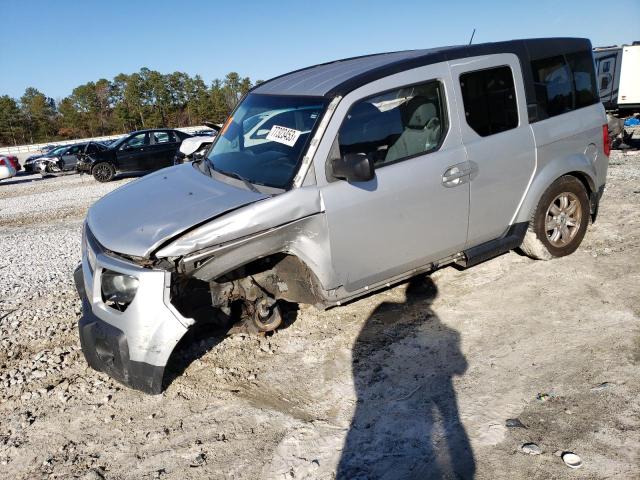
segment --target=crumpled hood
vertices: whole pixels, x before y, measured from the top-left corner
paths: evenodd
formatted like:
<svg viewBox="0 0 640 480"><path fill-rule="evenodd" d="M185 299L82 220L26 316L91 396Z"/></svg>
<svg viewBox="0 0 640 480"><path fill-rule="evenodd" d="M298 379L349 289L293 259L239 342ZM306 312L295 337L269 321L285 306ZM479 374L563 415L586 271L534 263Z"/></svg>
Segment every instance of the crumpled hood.
<svg viewBox="0 0 640 480"><path fill-rule="evenodd" d="M126 185L110 193L98 201L90 208L87 218L88 227L101 245L114 252L141 257L147 257L161 244L192 227L236 208L268 197L267 195L235 187L214 179L202 173L190 164L185 164L161 170Z"/></svg>

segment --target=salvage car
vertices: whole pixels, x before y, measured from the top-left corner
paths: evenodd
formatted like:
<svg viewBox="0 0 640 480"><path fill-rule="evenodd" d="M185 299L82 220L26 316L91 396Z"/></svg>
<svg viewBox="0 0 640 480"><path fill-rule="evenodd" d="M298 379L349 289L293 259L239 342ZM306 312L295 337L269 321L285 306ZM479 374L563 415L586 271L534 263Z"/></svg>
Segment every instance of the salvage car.
<svg viewBox="0 0 640 480"><path fill-rule="evenodd" d="M136 131L110 145L103 151L87 155L77 164L78 171L91 173L98 182L110 182L118 172L149 172L173 165L174 156L183 140L190 137L190 135L174 129L153 129Z"/></svg>
<svg viewBox="0 0 640 480"><path fill-rule="evenodd" d="M35 154L28 157L26 159L24 162L24 168L25 172L32 172L36 171L34 166L37 160L41 158L50 157L56 156L56 155L66 151L71 145L64 145L62 146L57 146L53 148L43 148L41 153Z"/></svg>
<svg viewBox="0 0 640 480"><path fill-rule="evenodd" d="M78 164L84 156L94 154L104 150L108 147L98 142L91 141L76 144L66 147L60 149L56 149L32 161L32 170L39 172L44 176L65 172L75 171Z"/></svg>
<svg viewBox="0 0 640 480"><path fill-rule="evenodd" d="M283 301L331 308L422 273L452 264L467 268L518 247L533 258L546 260L570 254L578 248L591 221L595 221L606 178L609 150L605 113L598 97L590 40L557 37L368 55L310 67L265 82L252 89L229 117L204 160L159 171L108 194L90 208L83 228L82 261L73 274L83 307L78 331L87 364L134 388L155 394L162 390L165 367L179 341L197 325L242 321L260 331L270 331L281 325ZM247 120L259 115L269 119L283 111L295 113L272 125L261 143L245 144Z"/></svg>
<svg viewBox="0 0 640 480"><path fill-rule="evenodd" d="M13 155L5 155L4 157L8 160L16 171L17 172L21 171L22 167L17 156Z"/></svg>
<svg viewBox="0 0 640 480"><path fill-rule="evenodd" d="M5 156L0 156L0 180L10 178L15 176L17 172L11 161Z"/></svg>
<svg viewBox="0 0 640 480"><path fill-rule="evenodd" d="M214 136L204 135L194 136L183 140L179 148L174 157L174 165L178 165L200 159L204 156L214 140Z"/></svg>

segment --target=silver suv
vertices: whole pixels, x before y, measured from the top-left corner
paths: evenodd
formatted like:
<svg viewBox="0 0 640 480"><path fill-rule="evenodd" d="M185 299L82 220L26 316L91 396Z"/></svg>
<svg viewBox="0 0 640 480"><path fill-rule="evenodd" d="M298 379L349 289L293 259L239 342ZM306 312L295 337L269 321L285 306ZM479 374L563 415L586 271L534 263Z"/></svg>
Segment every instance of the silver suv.
<svg viewBox="0 0 640 480"><path fill-rule="evenodd" d="M591 45L587 39L562 38L525 40L370 55L314 66L277 77L254 88L233 112L203 160L158 171L111 193L90 208L84 228L82 262L74 276L84 306L79 328L83 351L89 364L130 386L153 394L161 391L165 367L178 342L194 327L209 322L232 322L242 318L260 332L276 329L282 320L281 302L304 303L327 309L421 273L453 263L468 267L518 247L534 258L547 259L571 254L580 244L590 221L595 219L605 183L609 152L606 119L597 91Z"/></svg>

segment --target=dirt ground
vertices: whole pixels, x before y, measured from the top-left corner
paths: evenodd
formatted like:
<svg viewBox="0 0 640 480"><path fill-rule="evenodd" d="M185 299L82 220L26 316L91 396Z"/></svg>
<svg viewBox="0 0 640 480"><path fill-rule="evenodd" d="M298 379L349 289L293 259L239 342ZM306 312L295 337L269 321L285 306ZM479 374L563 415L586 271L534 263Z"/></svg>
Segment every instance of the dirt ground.
<svg viewBox="0 0 640 480"><path fill-rule="evenodd" d="M61 478L110 479L328 479L465 478L492 479L640 479L640 153L614 152L599 217L574 255L543 263L512 252L465 271L449 267L325 313L308 307L289 314L287 327L268 337L240 333L199 339L194 347L179 354L174 369L176 377L162 395L152 396L133 391L88 368L80 352L76 326L80 310L70 273L80 257L80 226L87 207L98 197L129 179L102 186L77 176L31 182L0 183L0 413L0 477L16 479ZM579 454L584 465L576 471L566 466L559 455L567 450ZM537 443L542 453L530 456L520 449L524 443Z"/></svg>

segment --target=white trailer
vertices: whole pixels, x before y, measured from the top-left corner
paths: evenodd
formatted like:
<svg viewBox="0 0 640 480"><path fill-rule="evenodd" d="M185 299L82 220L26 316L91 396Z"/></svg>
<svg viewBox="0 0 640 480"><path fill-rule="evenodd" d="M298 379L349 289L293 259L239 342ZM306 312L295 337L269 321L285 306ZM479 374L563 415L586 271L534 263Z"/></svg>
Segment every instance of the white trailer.
<svg viewBox="0 0 640 480"><path fill-rule="evenodd" d="M597 48L593 49L601 100L607 111L618 112L618 116L626 116L640 111L640 42L636 41L631 45Z"/></svg>

